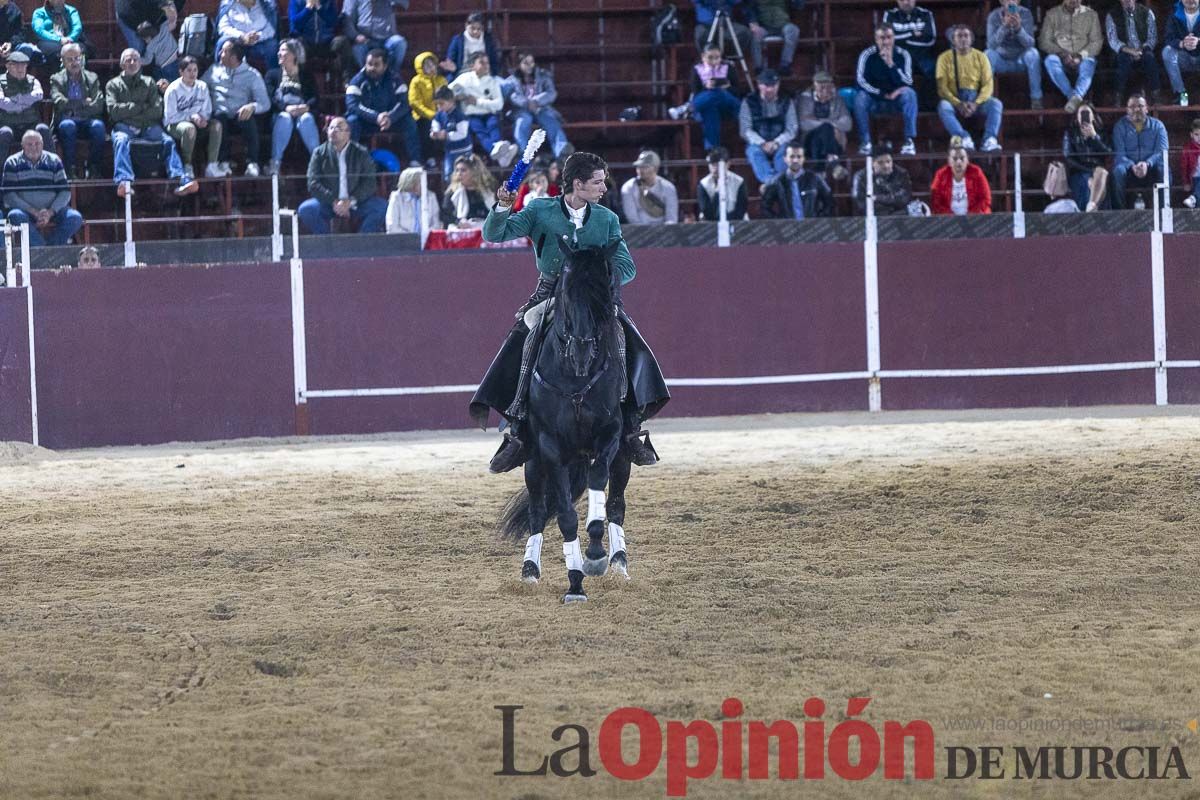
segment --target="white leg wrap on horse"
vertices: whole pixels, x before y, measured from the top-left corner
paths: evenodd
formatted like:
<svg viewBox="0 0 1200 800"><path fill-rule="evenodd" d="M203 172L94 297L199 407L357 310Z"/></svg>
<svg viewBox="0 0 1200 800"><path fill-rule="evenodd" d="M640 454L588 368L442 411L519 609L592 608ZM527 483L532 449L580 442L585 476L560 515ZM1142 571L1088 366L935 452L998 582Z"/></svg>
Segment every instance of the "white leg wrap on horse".
<svg viewBox="0 0 1200 800"><path fill-rule="evenodd" d="M543 534L536 534L529 537L526 544L524 560L533 562L540 569L540 559L543 542Z"/></svg>
<svg viewBox="0 0 1200 800"><path fill-rule="evenodd" d="M608 523L609 543L609 549L611 553L617 553L625 550L625 539L623 527L614 523Z"/></svg>
<svg viewBox="0 0 1200 800"><path fill-rule="evenodd" d="M583 563L583 559L579 539L577 538L569 542L564 542L563 547L563 551L567 569L572 570L582 571Z"/></svg>
<svg viewBox="0 0 1200 800"><path fill-rule="evenodd" d="M596 520L602 520L606 518L605 507L605 495L604 491L592 490L588 489L588 506L587 525Z"/></svg>

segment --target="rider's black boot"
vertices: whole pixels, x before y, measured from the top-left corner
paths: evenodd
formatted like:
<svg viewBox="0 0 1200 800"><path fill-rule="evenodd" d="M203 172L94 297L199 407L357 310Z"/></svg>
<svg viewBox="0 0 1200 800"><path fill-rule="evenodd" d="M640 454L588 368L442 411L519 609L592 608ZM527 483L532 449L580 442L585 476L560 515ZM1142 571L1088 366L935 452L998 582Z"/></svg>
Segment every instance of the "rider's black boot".
<svg viewBox="0 0 1200 800"><path fill-rule="evenodd" d="M490 461L489 470L493 473L501 473L509 471L525 463L528 458L527 450L520 436L520 424L513 422L500 447Z"/></svg>
<svg viewBox="0 0 1200 800"><path fill-rule="evenodd" d="M624 419L623 438L623 446L631 462L638 466L650 466L658 463L659 459L658 455L650 440L648 432L642 431L640 426L641 414L637 406L628 402L623 408Z"/></svg>

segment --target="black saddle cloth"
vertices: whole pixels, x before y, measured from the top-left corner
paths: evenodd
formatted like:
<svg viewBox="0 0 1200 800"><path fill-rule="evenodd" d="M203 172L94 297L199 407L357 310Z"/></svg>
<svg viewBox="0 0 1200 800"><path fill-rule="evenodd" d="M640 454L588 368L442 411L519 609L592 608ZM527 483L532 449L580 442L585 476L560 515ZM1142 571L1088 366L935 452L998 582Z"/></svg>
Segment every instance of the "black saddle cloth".
<svg viewBox="0 0 1200 800"><path fill-rule="evenodd" d="M503 416L511 404L519 383L522 352L526 336L530 333L522 321L517 320L485 374L470 403L470 416L481 426L486 424L489 408L494 409ZM630 318L621 309L619 316L625 332L626 348L626 371L632 396L639 407L644 407L642 419L649 419L658 413L670 399L670 394L655 356Z"/></svg>

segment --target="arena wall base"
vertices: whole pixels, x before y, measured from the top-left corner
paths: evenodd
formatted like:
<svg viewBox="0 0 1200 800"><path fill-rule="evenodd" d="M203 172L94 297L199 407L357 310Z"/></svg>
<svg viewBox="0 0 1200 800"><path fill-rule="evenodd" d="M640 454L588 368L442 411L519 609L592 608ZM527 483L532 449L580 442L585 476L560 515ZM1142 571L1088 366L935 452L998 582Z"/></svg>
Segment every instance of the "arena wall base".
<svg viewBox="0 0 1200 800"><path fill-rule="evenodd" d="M651 248L635 251L639 277L625 293L626 306L666 368L675 396L664 415L715 415L772 412L866 410L873 378L885 409L1000 407L1154 403L1157 377L1170 373L1169 400L1200 403L1200 341L1191 319L1200 296L1195 256L1200 235L1163 237L1166 359L1156 356L1150 234L1012 240L883 242L878 245L879 371L868 370L864 244L860 242L724 248ZM56 448L303 434L343 434L467 427L466 402L535 281L530 251L475 251L385 259L305 260L301 268L303 299L292 308L294 267L276 263L34 274L37 388L41 443ZM0 289L0 439L32 440L25 291ZM303 320L302 336L294 336L293 319Z"/></svg>

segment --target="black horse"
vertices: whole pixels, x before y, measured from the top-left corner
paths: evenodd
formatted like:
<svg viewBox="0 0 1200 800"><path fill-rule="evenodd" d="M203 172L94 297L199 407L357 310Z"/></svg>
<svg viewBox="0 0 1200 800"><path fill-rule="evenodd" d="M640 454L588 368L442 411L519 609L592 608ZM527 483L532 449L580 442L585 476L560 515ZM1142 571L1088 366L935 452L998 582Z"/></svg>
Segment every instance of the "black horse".
<svg viewBox="0 0 1200 800"><path fill-rule="evenodd" d="M602 248L574 249L566 240L561 245L567 253L554 298L552 321L539 323L545 334L535 365L528 406L528 443L531 455L525 465L526 488L510 501L501 520L501 534L516 540L529 533L521 578L532 583L540 578L539 558L543 528L557 515L570 583L563 602L584 602L583 576L604 576L611 563L603 541L607 520L614 572L628 576L623 527L625 507L624 492L630 477L630 461L623 455L621 402L626 386L623 333L615 312L616 286L610 259L618 243ZM587 549L581 553L574 501L588 491ZM605 492L611 480L611 492L606 504Z"/></svg>

